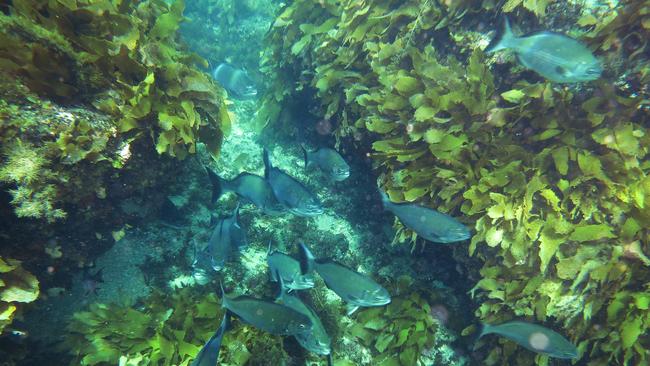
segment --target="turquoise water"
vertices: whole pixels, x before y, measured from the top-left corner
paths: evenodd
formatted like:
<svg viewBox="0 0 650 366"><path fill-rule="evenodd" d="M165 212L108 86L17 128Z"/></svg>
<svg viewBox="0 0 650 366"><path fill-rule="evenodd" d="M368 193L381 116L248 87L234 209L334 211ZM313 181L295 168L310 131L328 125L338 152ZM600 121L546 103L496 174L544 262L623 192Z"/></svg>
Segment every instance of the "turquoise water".
<svg viewBox="0 0 650 366"><path fill-rule="evenodd" d="M650 2L572 2L310 1L256 1L202 0L181 2L55 1L2 1L0 137L0 365L494 365L642 365L648 363L650 216L648 77Z"/></svg>

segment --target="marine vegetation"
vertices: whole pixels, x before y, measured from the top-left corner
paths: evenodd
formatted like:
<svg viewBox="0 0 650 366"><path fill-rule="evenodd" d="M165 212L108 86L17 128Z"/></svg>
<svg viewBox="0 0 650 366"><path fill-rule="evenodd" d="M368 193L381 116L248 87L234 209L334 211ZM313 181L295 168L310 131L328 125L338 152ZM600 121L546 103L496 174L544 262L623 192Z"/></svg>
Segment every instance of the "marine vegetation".
<svg viewBox="0 0 650 366"><path fill-rule="evenodd" d="M116 304L90 304L88 311L76 312L68 328L69 334L63 346L65 350L71 351L74 357L71 364L92 365L104 363L116 364L121 361L136 365L188 365L219 326L224 312L215 294L199 295L186 288L167 296L159 292L146 299L142 308L136 309ZM255 364L261 360L275 359L279 360L285 358L280 338L269 335L250 326L235 322L225 334L220 356L220 364L235 365Z"/></svg>
<svg viewBox="0 0 650 366"><path fill-rule="evenodd" d="M372 365L387 365L446 364L464 364L460 360L447 358L455 353L445 351L444 346L450 340L444 339L443 330L447 324L446 320L441 318L437 312L442 307L447 311L447 307L440 302L443 291L433 291L415 283L413 279L407 276L401 276L393 282L390 292L400 294L393 297L391 303L384 308L371 308L360 310L345 331L369 349L372 354Z"/></svg>
<svg viewBox="0 0 650 366"><path fill-rule="evenodd" d="M477 30L500 26L500 11L511 12L512 24L534 23L543 31L553 15L545 11L547 2L509 1L499 5L486 1L473 10L466 2L441 2L425 0L310 1L298 0L285 7L269 33L265 63L269 66L271 84L257 118L259 126L272 125L274 130L288 130L287 121L278 118L281 110L315 95L318 102L310 107L316 121L322 117L334 122L337 144L373 148L368 153L380 175L380 184L393 202L419 202L475 227L467 252L483 264L471 294L479 304L475 314L479 321L498 324L517 317L554 326L578 346L579 356L590 365L647 363L650 344L644 335L650 325L648 287L650 259L650 233L644 224L650 217L650 173L647 89L648 61L646 47L649 2L622 2L621 9L577 7L574 13L558 20L572 36L591 46L591 50L605 61L604 79L563 88L521 68L516 62L483 53L490 39ZM489 341L487 364L547 365L547 356L532 357L510 342ZM456 248L455 256L462 264L468 254ZM616 73L621 63L635 71L624 74ZM399 239L417 237L405 229ZM533 12L516 12L520 6Z"/></svg>
<svg viewBox="0 0 650 366"><path fill-rule="evenodd" d="M50 222L67 216L60 204L73 200L65 193L75 185L99 192L105 188L95 182L102 180L80 181L82 176L98 177L113 169L121 169L139 145L152 146L157 152L182 159L195 152L197 142L203 142L211 154L218 154L222 138L230 130L230 121L222 96L223 92L208 75L198 70L196 66L207 66L207 62L196 55L183 50L177 39L177 30L183 19L184 2L180 0L169 5L161 1L127 2L103 0L43 1L14 1L0 12L0 59L4 99L0 104L0 114L5 122L1 125L3 156L0 165L0 180L12 185L13 204L19 217L45 218ZM73 173L84 166L84 174ZM70 108L74 104L84 108ZM29 108L38 105L35 111Z"/></svg>
<svg viewBox="0 0 650 366"><path fill-rule="evenodd" d="M4 329L11 324L16 314L20 314L24 304L33 302L39 296L39 283L35 276L22 268L21 262L13 259L0 257L0 334L2 334Z"/></svg>

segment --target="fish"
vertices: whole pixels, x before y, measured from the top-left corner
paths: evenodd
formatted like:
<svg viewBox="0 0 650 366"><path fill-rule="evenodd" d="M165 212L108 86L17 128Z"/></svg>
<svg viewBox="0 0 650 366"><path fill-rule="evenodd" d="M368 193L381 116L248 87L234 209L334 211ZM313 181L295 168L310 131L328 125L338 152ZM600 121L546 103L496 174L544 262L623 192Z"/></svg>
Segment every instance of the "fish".
<svg viewBox="0 0 650 366"><path fill-rule="evenodd" d="M210 252L210 248L208 244L202 250L197 243L196 240L192 239L194 251L191 265L192 271L192 277L194 278L195 282L201 285L205 285L211 281L211 274L213 273L212 262L212 258Z"/></svg>
<svg viewBox="0 0 650 366"><path fill-rule="evenodd" d="M99 283L103 283L103 268L101 268L93 274L87 266L82 273L81 282L81 286L84 292L84 298L92 294L97 296L97 290L101 287Z"/></svg>
<svg viewBox="0 0 650 366"><path fill-rule="evenodd" d="M324 210L318 198L312 193L301 183L280 169L273 167L270 161L267 149L264 149L263 155L265 168L264 177L269 183L278 201L282 204L292 213L298 216L310 217L322 214Z"/></svg>
<svg viewBox="0 0 650 366"><path fill-rule="evenodd" d="M309 273L314 270L322 277L326 285L347 303L347 312L349 316L356 311L359 307L369 307L382 306L390 303L391 298L387 290L369 277L352 270L341 264L329 259L315 259L313 255L304 243L300 243L300 256L301 270L303 274Z"/></svg>
<svg viewBox="0 0 650 366"><path fill-rule="evenodd" d="M264 178L257 175L245 172L240 174L232 180L226 180L217 175L216 173L206 167L206 171L209 177L213 187L212 194L212 204L225 192L234 192L239 196L249 201L261 209L266 213L271 214L278 214L285 210L275 196L269 184Z"/></svg>
<svg viewBox="0 0 650 366"><path fill-rule="evenodd" d="M208 246L210 253L212 268L216 271L223 269L233 249L243 249L247 244L245 232L238 222L239 202L234 211L232 216L218 220L209 240Z"/></svg>
<svg viewBox="0 0 650 366"><path fill-rule="evenodd" d="M281 252L271 250L271 244L269 241L269 248L267 252L267 262L268 264L272 282L278 282L279 279L288 291L309 289L314 287L314 279L311 273L303 275L301 272L300 262L291 256Z"/></svg>
<svg viewBox="0 0 650 366"><path fill-rule="evenodd" d="M242 295L232 298L226 296L222 285L221 287L222 297L222 306L245 322L257 328L275 335L294 335L300 333L309 331L312 327L311 320L305 315L287 306L264 300Z"/></svg>
<svg viewBox="0 0 650 366"><path fill-rule="evenodd" d="M484 324L478 339L487 334L496 334L504 337L532 351L550 356L551 357L563 359L572 359L578 357L578 351L575 345L558 333L543 326L531 323L520 321L512 321L497 325L492 325Z"/></svg>
<svg viewBox="0 0 650 366"><path fill-rule="evenodd" d="M571 83L589 81L599 79L603 71L601 63L588 48L578 41L565 35L546 31L533 34L529 36L519 37L514 35L507 17L504 21L503 31L495 37L486 49L486 53L491 53L505 49L512 49L522 65L534 71L549 80L560 83Z"/></svg>
<svg viewBox="0 0 650 366"><path fill-rule="evenodd" d="M237 98L243 99L252 98L257 95L257 89L255 84L246 71L236 68L228 63L221 63L212 71L212 77L224 88L231 94Z"/></svg>
<svg viewBox="0 0 650 366"><path fill-rule="evenodd" d="M280 293L277 300L281 301L285 305L307 316L312 323L312 328L308 331L294 335L294 337L302 347L309 351L319 355L329 356L331 352L331 340L327 332L320 319L313 309L304 303L298 296L290 294L286 291L286 287L280 274L276 273L277 278L279 278L280 286Z"/></svg>
<svg viewBox="0 0 650 366"><path fill-rule="evenodd" d="M340 154L336 150L329 148L320 148L314 151L309 151L304 145L300 145L303 151L305 167L312 165L312 164L318 166L327 176L336 181L342 181L348 178L350 174L350 167Z"/></svg>
<svg viewBox="0 0 650 366"><path fill-rule="evenodd" d="M437 243L448 243L464 241L471 237L471 232L467 227L449 215L439 212L433 209L416 204L408 203L393 203L384 192L380 192L384 209L388 210L398 217L404 226L414 231L423 238L429 241Z"/></svg>
<svg viewBox="0 0 650 366"><path fill-rule="evenodd" d="M219 327L212 337L207 341L190 365L191 366L216 366L217 363L223 336L230 326L230 319L231 315L229 311L226 310L222 321Z"/></svg>

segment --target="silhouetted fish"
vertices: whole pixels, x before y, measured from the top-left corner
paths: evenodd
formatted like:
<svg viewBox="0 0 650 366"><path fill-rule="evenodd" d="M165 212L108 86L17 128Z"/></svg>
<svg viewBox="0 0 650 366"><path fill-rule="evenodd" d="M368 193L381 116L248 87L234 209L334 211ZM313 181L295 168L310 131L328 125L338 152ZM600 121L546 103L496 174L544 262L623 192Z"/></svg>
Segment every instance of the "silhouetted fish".
<svg viewBox="0 0 650 366"><path fill-rule="evenodd" d="M516 54L521 64L548 79L555 82L566 83L588 81L598 79L603 71L601 64L588 48L576 40L565 35L549 32L542 32L524 37L516 37L512 31L507 17L504 22L504 30L491 43L485 51L489 53L504 49L512 49Z"/></svg>
<svg viewBox="0 0 650 366"><path fill-rule="evenodd" d="M427 240L438 243L448 243L468 240L471 236L469 229L457 220L450 216L427 207L416 204L406 203L397 204L390 201L388 197L384 192L380 192L384 208L390 211L399 218L403 225L415 231L418 235Z"/></svg>
<svg viewBox="0 0 650 366"><path fill-rule="evenodd" d="M257 96L257 90L255 84L245 71L236 68L231 65L225 63L221 63L213 70L212 75L215 80L230 93L239 98L249 98Z"/></svg>
<svg viewBox="0 0 650 366"><path fill-rule="evenodd" d="M308 248L302 243L300 243L300 258L302 273L310 273L313 269L322 277L328 287L338 295L342 299L347 302L347 306L348 316L361 307L381 306L390 303L391 299L387 290L368 277L331 260L325 259L320 259L316 260Z"/></svg>
<svg viewBox="0 0 650 366"><path fill-rule="evenodd" d="M314 216L322 214L324 210L316 196L311 193L304 185L278 168L273 167L269 159L268 151L264 149L265 178L269 183L278 201L286 207L291 212L299 216Z"/></svg>
<svg viewBox="0 0 650 366"><path fill-rule="evenodd" d="M284 208L277 200L268 182L263 178L257 175L245 172L240 174L232 180L226 180L220 177L210 169L206 168L208 175L213 186L212 202L214 203L223 193L231 191L248 200L261 209L266 213L275 214L282 212Z"/></svg>
<svg viewBox="0 0 650 366"><path fill-rule="evenodd" d="M216 366L217 363L223 336L230 325L230 312L226 310L220 326L215 333L206 343L193 361L190 366Z"/></svg>
<svg viewBox="0 0 650 366"><path fill-rule="evenodd" d="M255 327L275 335L293 335L308 331L312 328L312 324L307 316L287 306L243 295L233 298L226 297L222 286L222 306L226 308L245 322Z"/></svg>
<svg viewBox="0 0 650 366"><path fill-rule="evenodd" d="M492 325L484 324L481 332L479 338L487 334L494 333L509 339L526 348L534 352L545 354L551 357L566 359L578 358L578 351L575 345L574 345L564 337L556 332L540 325L519 321L512 321L497 325Z"/></svg>
<svg viewBox="0 0 650 366"><path fill-rule="evenodd" d="M328 148L320 148L314 151L307 150L305 146L301 145L304 156L305 168L312 164L317 165L327 176L336 181L342 181L348 178L350 174L350 167L340 154L336 150Z"/></svg>
<svg viewBox="0 0 650 366"><path fill-rule="evenodd" d="M216 271L220 271L225 265L232 249L240 249L247 245L247 241L245 232L241 227L238 220L239 203L230 217L218 220L217 224L214 229L209 241L208 247L210 251L212 268Z"/></svg>

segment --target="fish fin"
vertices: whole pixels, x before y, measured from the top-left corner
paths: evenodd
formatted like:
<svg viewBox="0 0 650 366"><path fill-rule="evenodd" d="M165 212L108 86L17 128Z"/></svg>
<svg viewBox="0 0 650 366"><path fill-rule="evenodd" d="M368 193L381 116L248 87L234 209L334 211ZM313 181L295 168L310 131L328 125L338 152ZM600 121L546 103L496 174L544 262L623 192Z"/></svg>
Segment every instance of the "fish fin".
<svg viewBox="0 0 650 366"><path fill-rule="evenodd" d="M304 161L304 166L306 169L309 165L309 152L306 147L305 144L302 144L300 145L303 153Z"/></svg>
<svg viewBox="0 0 650 366"><path fill-rule="evenodd" d="M271 254L272 246L272 239L270 239L268 245L267 253L267 257Z"/></svg>
<svg viewBox="0 0 650 366"><path fill-rule="evenodd" d="M328 366L332 366L333 364L333 360L332 353L330 350L330 352L327 356L327 364Z"/></svg>
<svg viewBox="0 0 650 366"><path fill-rule="evenodd" d="M222 307L226 307L226 300L227 300L224 288L223 289L223 285L221 281L219 281L220 291L221 291Z"/></svg>
<svg viewBox="0 0 650 366"><path fill-rule="evenodd" d="M504 17L503 27L492 40L488 46L485 50L486 53L492 53L503 49L512 48L514 42L513 41L517 38L512 31L508 18Z"/></svg>
<svg viewBox="0 0 650 366"><path fill-rule="evenodd" d="M222 184L223 186L223 179L220 177L213 171L207 167L204 167L207 173L209 178L212 185L212 192L211 203L215 203L223 193Z"/></svg>
<svg viewBox="0 0 650 366"><path fill-rule="evenodd" d="M264 173L264 178L268 180L270 169L274 168L273 167L270 161L269 156L268 150L265 147L263 150L263 154L264 168L265 166Z"/></svg>
<svg viewBox="0 0 650 366"><path fill-rule="evenodd" d="M299 255L301 272L302 276L312 272L314 268L314 264L315 260L314 256L304 243L300 242L299 245Z"/></svg>
<svg viewBox="0 0 650 366"><path fill-rule="evenodd" d="M277 300L281 300L283 299L285 294L286 294L285 290L285 286L284 281L278 270L276 268L275 273L276 277L279 284L279 293L276 297Z"/></svg>
<svg viewBox="0 0 650 366"><path fill-rule="evenodd" d="M355 311L359 309L359 306L358 306L351 304L347 303L349 304L346 304L346 310L347 316L348 316L352 315Z"/></svg>
<svg viewBox="0 0 650 366"><path fill-rule="evenodd" d="M379 191L381 198L382 203L382 207L387 210L387 206L392 203L386 193L380 189Z"/></svg>

